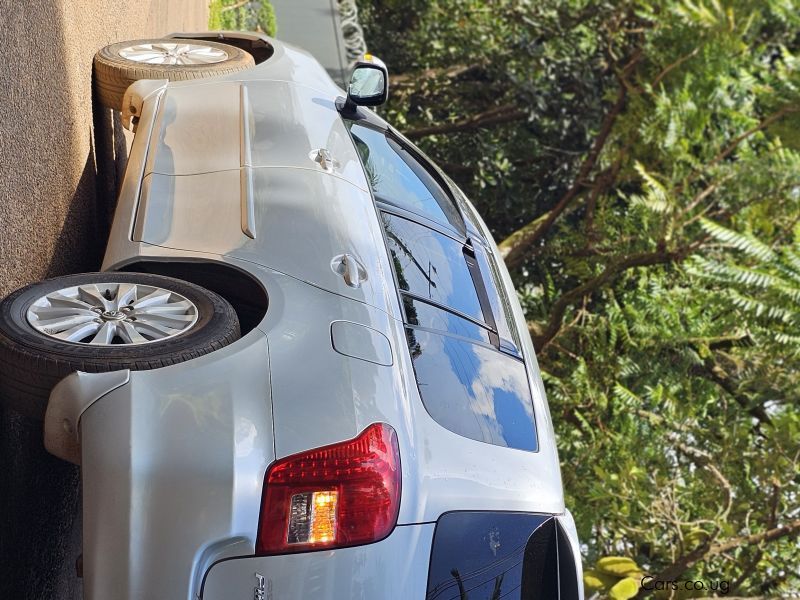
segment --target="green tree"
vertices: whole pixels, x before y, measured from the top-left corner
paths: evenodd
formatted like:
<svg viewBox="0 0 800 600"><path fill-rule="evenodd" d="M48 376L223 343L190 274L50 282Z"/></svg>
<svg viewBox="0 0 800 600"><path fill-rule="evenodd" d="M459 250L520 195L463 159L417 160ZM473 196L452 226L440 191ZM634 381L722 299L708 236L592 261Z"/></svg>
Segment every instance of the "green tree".
<svg viewBox="0 0 800 600"><path fill-rule="evenodd" d="M800 280L800 61L800 3L796 0L406 0L361 0L360 11L370 49L390 64L391 100L383 115L430 154L468 194L489 223L517 285L539 358L557 431L568 503L575 514L590 566L604 557L628 557L642 571L670 579L726 580L734 596L786 594L800 590L796 566L800 563ZM626 576L597 571L598 589L607 591ZM627 583L613 593L628 595Z"/></svg>
<svg viewBox="0 0 800 600"><path fill-rule="evenodd" d="M277 29L274 8L268 0L211 0L209 7L209 29L260 31L270 36L275 36Z"/></svg>

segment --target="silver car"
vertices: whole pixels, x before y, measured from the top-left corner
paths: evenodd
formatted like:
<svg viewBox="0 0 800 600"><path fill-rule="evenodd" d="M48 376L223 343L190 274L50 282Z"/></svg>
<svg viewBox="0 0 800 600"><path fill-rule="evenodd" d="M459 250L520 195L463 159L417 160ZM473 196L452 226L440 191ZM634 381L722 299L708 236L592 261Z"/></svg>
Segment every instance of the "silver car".
<svg viewBox="0 0 800 600"><path fill-rule="evenodd" d="M260 35L213 32L121 43L101 50L95 62L99 96L135 134L101 271L42 281L12 293L0 306L0 398L16 410L43 420L45 446L52 454L82 466L84 597L91 600L529 599L582 600L580 555L575 525L565 506L553 429L536 360L512 283L485 224L458 188L405 138L368 108L387 99L387 68L376 57L363 57L345 94L309 54Z"/></svg>

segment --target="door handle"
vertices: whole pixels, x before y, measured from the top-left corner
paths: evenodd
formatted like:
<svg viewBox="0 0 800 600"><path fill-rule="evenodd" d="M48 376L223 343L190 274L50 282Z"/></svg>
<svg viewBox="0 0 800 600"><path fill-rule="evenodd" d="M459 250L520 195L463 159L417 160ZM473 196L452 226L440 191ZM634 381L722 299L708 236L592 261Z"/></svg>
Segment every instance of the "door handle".
<svg viewBox="0 0 800 600"><path fill-rule="evenodd" d="M350 287L356 288L360 287L362 282L367 279L367 273L365 268L352 254L344 253L333 258L331 266L333 271L342 276L346 284Z"/></svg>

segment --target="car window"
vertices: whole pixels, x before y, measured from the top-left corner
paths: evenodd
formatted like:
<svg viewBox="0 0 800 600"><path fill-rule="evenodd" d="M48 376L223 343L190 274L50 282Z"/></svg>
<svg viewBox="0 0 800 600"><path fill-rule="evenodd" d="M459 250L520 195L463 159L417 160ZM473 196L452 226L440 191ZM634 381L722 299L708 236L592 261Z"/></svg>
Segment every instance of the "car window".
<svg viewBox="0 0 800 600"><path fill-rule="evenodd" d="M404 295L403 301L406 318L406 322L410 325L441 331L491 345L492 341L489 330L485 327L460 317L449 311L441 309L419 300Z"/></svg>
<svg viewBox="0 0 800 600"><path fill-rule="evenodd" d="M524 362L520 358L509 305L497 271L481 241L467 241L465 223L455 205L427 171L394 140L378 130L350 122L351 132L379 208L386 241L402 304L408 343L421 398L428 412L440 425L464 437L495 445L536 452L538 446L531 391Z"/></svg>
<svg viewBox="0 0 800 600"><path fill-rule="evenodd" d="M451 431L468 438L496 445L531 451L538 450L532 399L524 362L492 348L448 335L415 328L407 328L407 336L419 390L425 407L434 420Z"/></svg>
<svg viewBox="0 0 800 600"><path fill-rule="evenodd" d="M463 244L438 232L401 217L383 212L382 218L389 250L400 290L445 306L483 322L485 319L474 283L465 258Z"/></svg>
<svg viewBox="0 0 800 600"><path fill-rule="evenodd" d="M368 181L374 195L379 199L428 218L436 222L453 227L461 233L465 229L461 215L453 201L427 170L398 142L385 133L353 122L349 122L352 136L364 166Z"/></svg>
<svg viewBox="0 0 800 600"><path fill-rule="evenodd" d="M568 536L557 520L550 515L515 512L471 511L454 511L442 515L436 523L429 566L426 600L553 600L577 600L579 596L575 559Z"/></svg>

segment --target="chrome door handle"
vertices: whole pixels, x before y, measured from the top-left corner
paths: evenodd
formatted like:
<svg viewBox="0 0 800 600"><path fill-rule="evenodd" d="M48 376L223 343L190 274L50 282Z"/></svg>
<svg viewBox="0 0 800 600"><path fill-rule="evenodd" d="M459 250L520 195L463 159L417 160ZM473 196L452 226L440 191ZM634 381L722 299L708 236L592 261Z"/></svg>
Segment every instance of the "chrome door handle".
<svg viewBox="0 0 800 600"><path fill-rule="evenodd" d="M335 257L332 261L331 266L334 272L342 276L346 284L350 287L356 288L360 287L362 282L367 279L367 273L365 267L352 255L348 253L344 253Z"/></svg>
<svg viewBox="0 0 800 600"><path fill-rule="evenodd" d="M343 276L347 285L356 288L360 286L359 265L352 255L344 253L343 260L344 271Z"/></svg>

